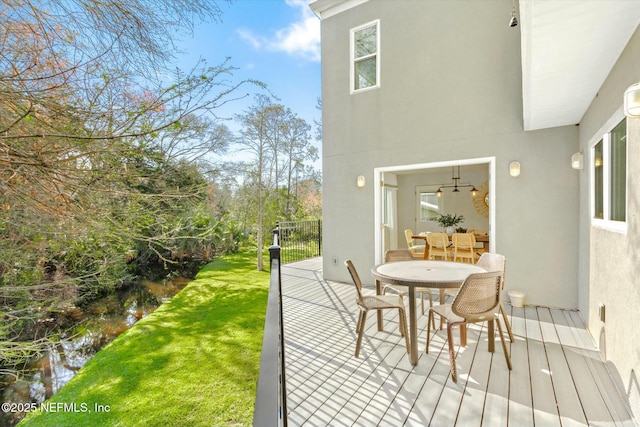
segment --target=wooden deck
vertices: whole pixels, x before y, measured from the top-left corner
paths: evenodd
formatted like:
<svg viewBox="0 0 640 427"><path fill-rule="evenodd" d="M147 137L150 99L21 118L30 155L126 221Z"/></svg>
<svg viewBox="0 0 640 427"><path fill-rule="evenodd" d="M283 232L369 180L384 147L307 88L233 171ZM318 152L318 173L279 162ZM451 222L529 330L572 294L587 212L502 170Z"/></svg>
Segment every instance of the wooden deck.
<svg viewBox="0 0 640 427"><path fill-rule="evenodd" d="M530 306L519 308L506 307L516 339L510 346L513 370L508 371L499 342L493 355L487 351L486 332L480 325L469 328L467 348L459 348L457 359L459 376L457 385L450 380L445 329L434 335L429 353L425 354L427 316L419 316L420 356L417 366L411 366L398 330L397 310L389 310L385 315L385 332L377 332L374 314L369 315L360 357L354 358L356 310L353 284L327 282L322 279L320 258L282 266L288 418L290 426L479 426L571 426L635 426L631 413L614 382L612 374L596 349L577 312ZM369 272L359 271L363 280Z"/></svg>

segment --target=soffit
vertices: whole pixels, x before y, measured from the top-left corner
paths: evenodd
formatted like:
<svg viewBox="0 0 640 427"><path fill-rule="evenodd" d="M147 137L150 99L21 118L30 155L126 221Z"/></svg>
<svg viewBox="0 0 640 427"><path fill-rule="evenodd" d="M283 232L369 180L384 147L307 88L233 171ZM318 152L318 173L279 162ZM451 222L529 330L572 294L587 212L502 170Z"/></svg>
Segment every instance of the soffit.
<svg viewBox="0 0 640 427"><path fill-rule="evenodd" d="M519 0L522 56L523 104L524 130L542 129L579 123L640 22L640 0Z"/></svg>
<svg viewBox="0 0 640 427"><path fill-rule="evenodd" d="M350 9L368 1L369 0L315 0L310 3L309 6L320 19L325 19Z"/></svg>

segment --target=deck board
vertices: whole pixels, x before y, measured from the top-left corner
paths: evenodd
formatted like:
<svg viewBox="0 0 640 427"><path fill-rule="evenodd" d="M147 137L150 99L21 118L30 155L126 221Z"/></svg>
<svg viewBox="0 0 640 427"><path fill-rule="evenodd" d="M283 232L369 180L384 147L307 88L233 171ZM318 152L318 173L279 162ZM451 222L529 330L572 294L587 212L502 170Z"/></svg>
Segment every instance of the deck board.
<svg viewBox="0 0 640 427"><path fill-rule="evenodd" d="M601 357L577 312L529 306L520 309L504 304L515 336L515 342L507 342L514 370L508 371L497 332L494 354L487 352L487 325L473 325L468 329L468 347L460 348L458 332L454 333L457 352L458 384L451 382L445 328L433 332L429 352L425 354L427 316L418 316L419 358L416 367L409 363L403 339L398 331L398 314L396 310L386 310L384 317L384 331L378 331L374 313L369 314L359 359L354 357L356 337L355 328L357 312L353 284L327 282L322 279L320 258L282 266L288 420L289 426L517 426L635 426L623 393L616 385L611 369Z"/></svg>

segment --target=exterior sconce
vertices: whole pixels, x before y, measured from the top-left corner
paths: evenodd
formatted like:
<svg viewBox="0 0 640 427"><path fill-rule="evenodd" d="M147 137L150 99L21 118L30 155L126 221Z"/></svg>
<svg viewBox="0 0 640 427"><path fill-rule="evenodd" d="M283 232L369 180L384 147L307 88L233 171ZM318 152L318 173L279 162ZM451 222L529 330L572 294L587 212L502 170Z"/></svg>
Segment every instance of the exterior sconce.
<svg viewBox="0 0 640 427"><path fill-rule="evenodd" d="M363 188L365 185L365 177L362 175L361 175L357 177L357 187L359 188Z"/></svg>
<svg viewBox="0 0 640 427"><path fill-rule="evenodd" d="M583 152L580 151L573 154L571 158L571 167L576 170L582 170L583 168Z"/></svg>
<svg viewBox="0 0 640 427"><path fill-rule="evenodd" d="M509 172L512 177L517 177L519 176L521 171L520 164L518 161L512 161L509 165Z"/></svg>
<svg viewBox="0 0 640 427"><path fill-rule="evenodd" d="M624 111L626 116L631 118L634 117L640 117L640 82L632 85L625 91L624 98Z"/></svg>

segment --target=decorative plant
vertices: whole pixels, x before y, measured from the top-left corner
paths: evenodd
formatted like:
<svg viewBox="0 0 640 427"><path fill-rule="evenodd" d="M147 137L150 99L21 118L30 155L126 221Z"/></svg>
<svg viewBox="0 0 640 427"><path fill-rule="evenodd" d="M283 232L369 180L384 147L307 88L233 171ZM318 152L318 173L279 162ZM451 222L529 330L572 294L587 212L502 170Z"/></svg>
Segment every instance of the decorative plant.
<svg viewBox="0 0 640 427"><path fill-rule="evenodd" d="M459 224L464 221L463 215L459 215L455 214L439 214L434 220L440 224L444 228L455 226Z"/></svg>

